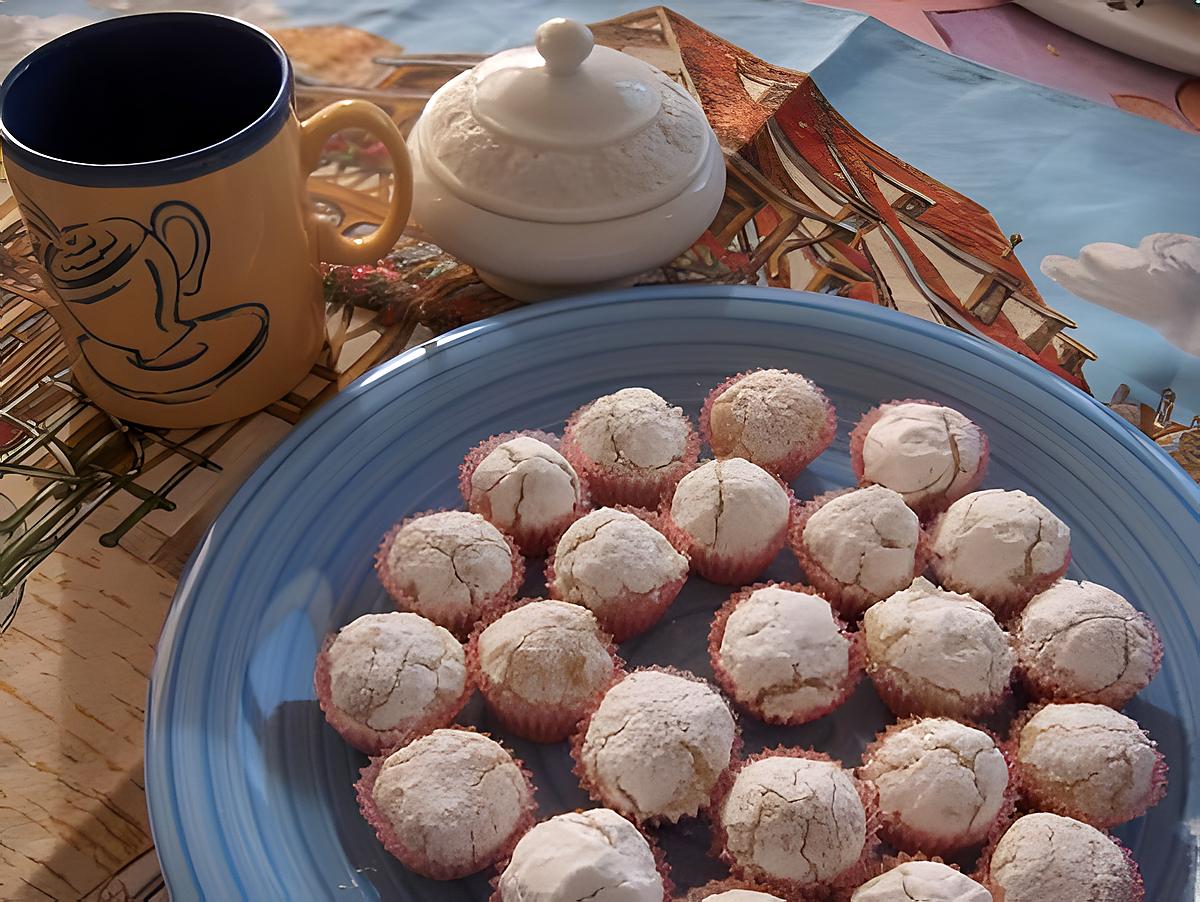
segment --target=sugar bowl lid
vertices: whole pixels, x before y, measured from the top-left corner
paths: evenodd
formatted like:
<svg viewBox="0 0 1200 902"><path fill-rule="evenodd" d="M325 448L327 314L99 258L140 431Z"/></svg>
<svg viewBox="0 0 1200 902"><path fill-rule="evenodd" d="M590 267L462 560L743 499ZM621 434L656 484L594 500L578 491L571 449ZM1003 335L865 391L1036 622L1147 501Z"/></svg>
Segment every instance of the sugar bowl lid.
<svg viewBox="0 0 1200 902"><path fill-rule="evenodd" d="M680 194L698 176L715 137L695 99L661 71L629 55L594 43L590 30L578 22L559 18L544 23L537 29L535 45L497 54L446 84L431 99L416 128L422 164L451 191L470 204L508 217L545 222L594 222L637 214L661 205Z"/></svg>

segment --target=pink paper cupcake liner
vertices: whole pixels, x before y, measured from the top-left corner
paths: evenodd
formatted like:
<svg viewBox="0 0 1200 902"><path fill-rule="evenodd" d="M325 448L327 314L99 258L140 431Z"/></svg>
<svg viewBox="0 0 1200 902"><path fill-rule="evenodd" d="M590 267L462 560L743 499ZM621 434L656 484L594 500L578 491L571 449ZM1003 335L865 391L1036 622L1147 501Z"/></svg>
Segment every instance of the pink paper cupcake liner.
<svg viewBox="0 0 1200 902"><path fill-rule="evenodd" d="M492 436L471 450L460 467L459 488L468 509L492 522L491 506L486 495L476 503L472 502L471 479L479 464L499 445L514 438L524 436L536 439L560 451L560 439L553 434L537 430L522 430ZM519 521L507 527L497 525L498 529L509 534L524 555L541 557L554 544L569 525L589 510L589 503L586 480L580 475L580 498L572 512L549 524L538 527L525 527Z"/></svg>
<svg viewBox="0 0 1200 902"><path fill-rule="evenodd" d="M771 892L793 902L816 902L849 893L872 876L879 858L878 847L879 814L877 792L873 784L857 778L852 769L845 768L858 792L866 817L866 831L862 853L856 862L829 881L808 885L771 875L756 867L741 865L727 849L728 838L721 817L722 806L741 770L750 764L771 757L793 757L842 764L826 754L805 748L778 746L743 759L725 771L714 789L709 807L713 841L711 855L727 864L734 878L759 883Z"/></svg>
<svg viewBox="0 0 1200 902"><path fill-rule="evenodd" d="M574 431L581 415L590 407L591 402L575 411L567 421L560 451L585 481L592 500L597 506L611 506L626 505L651 509L657 507L663 498L670 495L676 483L698 463L700 447L700 440L690 421L683 456L676 462L653 472L622 466L608 466L593 460L582 449L574 436Z"/></svg>
<svg viewBox="0 0 1200 902"><path fill-rule="evenodd" d="M665 499L660 510L664 533L676 548L684 549L690 560L693 571L702 578L711 582L724 585L745 585L754 581L768 568L785 545L797 503L791 488L779 478L774 477L787 494L789 514L786 521L770 542L755 554L728 556L696 544L687 530L677 524L671 516L671 499Z"/></svg>
<svg viewBox="0 0 1200 902"><path fill-rule="evenodd" d="M659 825L667 819L657 816L641 818L637 812L628 810L623 799L606 795L587 770L583 761L582 750L591 721L605 694L620 681L635 673L651 671L665 673L705 685L717 691L708 681L692 673L669 666L650 665L619 674L610 686L596 696L591 707L571 738L570 751L573 763L572 771L579 779L580 788L597 802L616 811L640 827ZM740 756L742 747L741 731L736 712L729 708L736 728L730 754L730 764L725 773L731 769ZM702 816L706 809L703 805L696 816Z"/></svg>
<svg viewBox="0 0 1200 902"><path fill-rule="evenodd" d="M610 634L615 642L623 642L648 630L660 621L676 598L686 582L687 574L682 578L666 583L650 593L628 593L619 598L606 600L601 610L592 609L603 630ZM650 510L625 506L617 506L612 509L635 515L664 535L676 550L687 556L686 547L681 547L666 529L660 515ZM555 580L555 564L557 548L548 555L545 568L545 582L549 596L554 600L571 601L563 596Z"/></svg>
<svg viewBox="0 0 1200 902"><path fill-rule="evenodd" d="M1114 685L1106 689L1092 692L1078 692L1064 686L1051 675L1034 664L1023 660L1018 656L1017 673L1021 683L1033 698L1048 702L1069 703L1079 702L1105 705L1120 710L1149 683L1159 671L1163 655L1163 647L1159 633L1154 623L1141 611L1136 616L1150 632L1152 643L1152 664L1144 682L1122 686Z"/></svg>
<svg viewBox="0 0 1200 902"><path fill-rule="evenodd" d="M462 641L466 638L475 622L491 607L508 602L515 597L524 580L525 570L525 561L512 539L502 530L497 529L505 539L512 554L512 577L499 591L472 605L471 609L456 616L447 616L435 611L426 610L396 579L387 564L388 553L396 535L411 522L432 514L446 512L447 508L422 512L409 516L392 527L385 535L375 555L375 569L380 582L391 598L396 609L405 612L417 613L445 628Z"/></svg>
<svg viewBox="0 0 1200 902"><path fill-rule="evenodd" d="M373 794L374 786L387 755L374 758L360 771L360 778L355 785L356 794L362 816L376 832L377 837L386 850L408 868L416 873L434 880L452 880L471 875L509 857L519 839L536 820L536 804L532 778L522 762L505 747L522 773L528 792L528 802L521 812L511 834L494 854L482 857L467 865L449 866L431 859L424 850L408 848L401 840L387 815L377 807ZM464 726L456 726L451 729L480 733L494 739L489 734Z"/></svg>
<svg viewBox="0 0 1200 902"><path fill-rule="evenodd" d="M957 696L943 690L923 692L906 685L905 674L893 667L872 662L868 656L866 670L880 698L892 713L898 717L919 716L942 716L957 719L980 719L997 710L1009 697L1012 691L1011 680L999 694L978 696Z"/></svg>
<svg viewBox="0 0 1200 902"><path fill-rule="evenodd" d="M990 608L1001 623L1006 623L1019 615L1031 599L1047 589L1065 575L1071 560L1071 552L1068 548L1061 566L1052 572L1040 575L1021 586L1013 586L1005 592L989 592L959 580L945 570L936 551L931 554L929 564L938 582L948 590L968 595ZM937 525L935 521L929 531L931 536L936 533Z"/></svg>
<svg viewBox="0 0 1200 902"><path fill-rule="evenodd" d="M674 884L670 877L671 870L666 858L665 854L652 835L636 822L630 821L646 841L653 854L657 869L661 877L663 886L663 902L671 902L674 896L675 890ZM499 883L503 873L511 861L511 853L496 866L496 873L490 882L492 890L489 902L507 902L500 892Z"/></svg>
<svg viewBox="0 0 1200 902"><path fill-rule="evenodd" d="M782 458L770 460L750 458L752 462L789 482L796 478L811 462L828 448L836 435L837 427L836 409L820 387L812 383L823 402L826 410L826 420L820 433L810 441L797 446ZM713 448L711 421L712 407L716 400L735 384L756 372L760 372L762 368L739 373L727 379L711 391L705 399L700 416L700 429L705 442Z"/></svg>
<svg viewBox="0 0 1200 902"><path fill-rule="evenodd" d="M1076 819L1102 830L1113 828L1143 815L1162 800L1166 793L1168 781L1168 766L1162 752L1155 746L1156 759L1149 788L1143 798L1126 810L1108 812L1107 816L1101 817L1076 805L1059 794L1054 786L1046 786L1019 758L1020 734L1030 719L1045 707L1047 703L1037 703L1027 707L1013 720L1005 750L1010 766L1011 782L1015 783L1017 796L1033 810L1049 812Z"/></svg>
<svg viewBox="0 0 1200 902"><path fill-rule="evenodd" d="M880 836L903 852L900 860L919 860L923 855L946 855L981 846L998 829L1005 829L1013 820L1016 808L1017 791L1012 762L1006 744L989 730L975 722L959 721L965 725L985 733L991 738L1004 759L1009 775L1002 805L985 830L975 837L964 837L959 841L946 841L944 837L935 836L908 826L896 815L880 808ZM864 765L877 751L887 738L919 722L923 718L913 717L900 720L881 730L864 751L862 758Z"/></svg>
<svg viewBox="0 0 1200 902"><path fill-rule="evenodd" d="M973 477L961 486L942 494L910 503L911 507L924 521L942 512L958 499L976 490L982 482L987 470L990 454L989 440L985 432L976 425L980 436L981 448L979 465ZM864 478L863 448L867 433L887 409L898 405L911 403L939 407L947 406L933 401L920 399L891 400L866 412L852 431L850 437L850 453L852 467L860 486L869 484Z"/></svg>
<svg viewBox="0 0 1200 902"><path fill-rule="evenodd" d="M448 726L465 706L474 688L469 672L462 691L458 697L430 707L420 719L404 728L383 731L374 729L359 721L337 706L332 697L331 674L329 650L337 634L330 634L325 640L317 658L314 673L314 689L320 707L328 722L348 744L369 755L377 756L405 745L413 739L434 729Z"/></svg>
<svg viewBox="0 0 1200 902"><path fill-rule="evenodd" d="M990 872L991 864L997 845L1011 824L998 824L993 830L980 855L976 870L970 876L990 891L993 895L995 902L1004 902L1004 891L992 878ZM1144 883L1140 869L1130 850L1121 841L1106 830L1097 828L1119 848L1128 865L1133 884L1131 894L1120 902L1144 902L1145 896Z"/></svg>
<svg viewBox="0 0 1200 902"><path fill-rule="evenodd" d="M721 689L739 705L760 720L770 724L783 725L798 725L810 722L828 714L842 705L854 691L861 680L865 669L865 654L862 633L849 633L846 623L835 613L834 618L842 635L850 641L848 670L839 693L830 703L785 717L769 714L764 711L758 699L744 697L739 693L734 679L721 662L719 652L729 618L737 607L744 602L757 590L770 587L811 594L813 590L801 584L766 582L745 587L731 595L716 613L709 634L709 656L715 679Z"/></svg>
<svg viewBox="0 0 1200 902"><path fill-rule="evenodd" d="M789 534L789 545L808 580L831 604L838 612L849 619L858 619L867 608L889 596L877 596L858 584L849 585L841 582L832 576L810 553L803 537L809 519L828 502L857 490L850 488L828 492L798 505L794 513ZM929 533L920 526L911 577L914 579L925 572L931 553Z"/></svg>
<svg viewBox="0 0 1200 902"><path fill-rule="evenodd" d="M477 623L472 632L467 648L468 673L472 684L478 687L490 714L504 732L538 743L555 743L569 738L585 715L594 708L598 698L623 672L624 664L610 638L601 630L600 637L605 644L613 665L609 679L593 695L574 704L562 706L531 703L489 678L482 668L479 646L480 636L486 628L506 614L524 605L544 599L527 597L493 609Z"/></svg>

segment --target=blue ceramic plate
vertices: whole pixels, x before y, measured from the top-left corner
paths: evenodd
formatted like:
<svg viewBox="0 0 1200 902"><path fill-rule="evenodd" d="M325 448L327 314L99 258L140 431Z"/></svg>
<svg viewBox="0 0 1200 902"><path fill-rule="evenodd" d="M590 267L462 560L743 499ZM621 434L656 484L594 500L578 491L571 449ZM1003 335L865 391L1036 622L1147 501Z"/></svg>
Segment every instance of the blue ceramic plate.
<svg viewBox="0 0 1200 902"><path fill-rule="evenodd" d="M851 482L846 436L864 410L885 399L915 397L941 400L973 417L990 435L993 459L986 485L1030 490L1063 517L1073 530L1073 574L1111 586L1150 613L1163 635L1167 651L1162 674L1127 709L1157 739L1171 767L1170 793L1149 815L1117 831L1141 863L1151 901L1193 901L1200 794L1194 776L1200 708L1197 650L1200 490L1150 443L1096 403L1013 353L943 328L856 301L765 289L665 287L630 291L532 307L447 334L369 373L294 431L243 486L195 552L166 623L153 674L147 730L146 781L156 846L174 899L333 899L446 900L486 899L489 874L445 885L414 877L383 851L357 811L352 785L365 758L347 747L323 721L312 691L313 660L324 635L363 613L388 608L370 565L379 538L395 520L424 509L457 505L456 470L466 450L491 434L518 428L559 429L568 413L592 398L628 385L647 385L695 416L707 391L726 376L751 367L779 366L801 371L821 383L839 409L839 441L794 483L801 499ZM660 626L620 649L631 664L670 663L710 676L705 647L709 619L728 591L693 579ZM886 719L883 707L865 683L849 705L803 728L767 728L745 719L747 751L782 742L816 746L852 764ZM570 772L566 747L513 743L534 774L542 816L589 805ZM696 885L722 873L706 856L708 830L696 823L660 833L680 886ZM796 579L798 570L783 554L768 575ZM477 697L463 719L489 729ZM540 568L535 565L527 590L540 590Z"/></svg>

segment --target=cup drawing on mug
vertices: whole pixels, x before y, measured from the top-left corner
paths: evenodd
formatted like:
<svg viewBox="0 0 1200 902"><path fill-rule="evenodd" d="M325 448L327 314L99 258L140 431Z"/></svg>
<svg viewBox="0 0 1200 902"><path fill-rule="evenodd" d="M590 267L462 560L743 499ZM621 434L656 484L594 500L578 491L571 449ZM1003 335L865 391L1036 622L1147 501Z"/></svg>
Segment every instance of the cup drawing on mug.
<svg viewBox="0 0 1200 902"><path fill-rule="evenodd" d="M80 326L79 350L97 376L112 389L133 399L153 398L157 403L185 403L205 398L254 359L266 341L270 318L267 306L250 300L200 315L187 315L187 298L200 292L211 238L205 218L194 205L176 200L162 202L149 214L146 224L122 216L59 227L30 198L20 198L40 247L38 257L57 294ZM131 315L156 327L138 333L138 347L129 347L130 334L121 321ZM153 393L137 388L152 373L155 377ZM219 329L220 341L212 340Z"/></svg>

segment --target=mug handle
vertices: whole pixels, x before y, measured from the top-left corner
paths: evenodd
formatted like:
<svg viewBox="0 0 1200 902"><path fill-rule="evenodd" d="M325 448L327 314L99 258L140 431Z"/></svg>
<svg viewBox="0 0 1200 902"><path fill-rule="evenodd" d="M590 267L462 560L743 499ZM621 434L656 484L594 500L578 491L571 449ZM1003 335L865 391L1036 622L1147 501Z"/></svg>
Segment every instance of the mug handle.
<svg viewBox="0 0 1200 902"><path fill-rule="evenodd" d="M317 220L318 257L324 262L356 265L373 263L386 255L400 238L409 216L412 203L412 168L405 140L394 122L382 109L368 102L356 99L339 101L322 109L301 124L301 154L304 171L311 172L319 165L323 148L329 137L343 128L360 128L374 135L384 146L392 162L394 177L388 212L384 220L372 234L360 238L349 238L341 234L337 227L325 220Z"/></svg>

